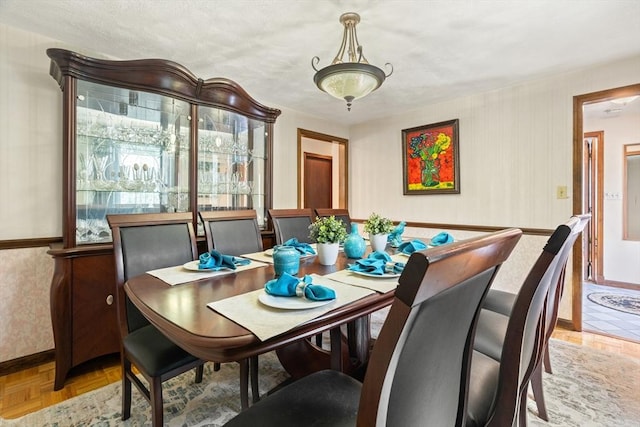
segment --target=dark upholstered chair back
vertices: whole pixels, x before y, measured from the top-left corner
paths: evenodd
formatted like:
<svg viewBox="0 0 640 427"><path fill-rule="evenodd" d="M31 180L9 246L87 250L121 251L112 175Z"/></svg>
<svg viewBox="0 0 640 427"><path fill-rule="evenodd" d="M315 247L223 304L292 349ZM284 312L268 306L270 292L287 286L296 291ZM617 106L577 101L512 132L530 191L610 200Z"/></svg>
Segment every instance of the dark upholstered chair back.
<svg viewBox="0 0 640 427"><path fill-rule="evenodd" d="M317 217L326 217L333 216L337 219L342 221L346 228L347 233L350 233L352 225L349 212L347 209L336 209L320 208L316 208L315 211Z"/></svg>
<svg viewBox="0 0 640 427"><path fill-rule="evenodd" d="M574 216L570 218L568 222L558 227L545 246L544 252L555 255L540 280L538 285L533 291L531 301L527 305L527 299L530 294L529 285L525 283L515 302L514 309L505 336L505 345L519 333L522 342L522 354L519 372L519 379L521 383L528 380L534 367L535 362L540 355L546 330L546 324L548 317L545 311L550 305L549 298L555 298L555 292L562 276L571 250L575 241L586 223L578 217ZM515 312L519 310L527 315L520 318ZM523 327L519 326L523 318L525 320ZM527 391L522 389L521 394Z"/></svg>
<svg viewBox="0 0 640 427"><path fill-rule="evenodd" d="M565 225L571 228L571 232L559 254L558 266L552 277L546 304L546 312L544 317L545 325L545 342L549 339L557 321L560 300L563 293L565 273L569 256L575 242L586 226L591 218L590 214L573 216Z"/></svg>
<svg viewBox="0 0 640 427"><path fill-rule="evenodd" d="M314 211L311 209L269 209L269 215L272 220L277 244L281 244L292 238L297 238L299 242L309 243L313 243L309 236L310 232L308 227L315 219Z"/></svg>
<svg viewBox="0 0 640 427"><path fill-rule="evenodd" d="M262 238L257 221L257 215L255 210L235 210L233 211L204 211L199 213L203 223L206 236L208 250L214 249L224 254L232 255L236 256L244 254L259 252L263 250Z"/></svg>
<svg viewBox="0 0 640 427"><path fill-rule="evenodd" d="M145 273L146 271L184 264L197 258L197 253L191 213L165 213L161 214L141 214L111 215L107 216L113 235L114 252L116 263L116 282L119 318L121 323L121 332L129 333L149 323L128 299L124 291L124 283L131 277ZM120 313L120 307L126 307L126 312Z"/></svg>
<svg viewBox="0 0 640 427"><path fill-rule="evenodd" d="M497 371L495 379L488 381L487 370L491 363L487 364L482 360L488 360L482 350L473 353L478 360L474 365L472 378L470 410L467 425L474 426L482 425L499 427L515 425L520 417L526 417L522 410L526 411L526 394L531 376L541 356L545 341L545 317L548 298L561 278L568 255L579 233L574 232L579 226L584 227L583 218L573 216L568 222L557 227L530 271L521 287L509 316L503 343L501 357L496 366Z"/></svg>
<svg viewBox="0 0 640 427"><path fill-rule="evenodd" d="M482 301L500 265L506 260L521 236L521 230L509 229L480 237L418 252L412 254L400 278L393 304L375 345L363 385L358 414L358 425L417 426L461 425L464 419L467 384L475 325Z"/></svg>

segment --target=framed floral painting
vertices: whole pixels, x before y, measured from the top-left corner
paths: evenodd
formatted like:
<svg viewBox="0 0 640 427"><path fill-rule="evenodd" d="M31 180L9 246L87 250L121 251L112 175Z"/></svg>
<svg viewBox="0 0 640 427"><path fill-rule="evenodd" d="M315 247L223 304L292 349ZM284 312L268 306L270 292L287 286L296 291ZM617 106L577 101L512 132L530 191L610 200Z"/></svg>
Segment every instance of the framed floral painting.
<svg viewBox="0 0 640 427"><path fill-rule="evenodd" d="M403 191L404 195L425 194L460 194L459 159L458 128L458 119L402 130L403 176L404 184Z"/></svg>

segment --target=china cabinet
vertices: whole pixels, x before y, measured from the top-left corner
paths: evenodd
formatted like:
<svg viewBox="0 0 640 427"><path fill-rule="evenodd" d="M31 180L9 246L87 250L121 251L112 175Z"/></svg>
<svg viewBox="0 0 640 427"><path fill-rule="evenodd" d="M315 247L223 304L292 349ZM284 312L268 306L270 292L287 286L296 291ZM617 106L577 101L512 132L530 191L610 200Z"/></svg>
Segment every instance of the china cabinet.
<svg viewBox="0 0 640 427"><path fill-rule="evenodd" d="M114 295L114 271L110 230L106 221L106 214L156 212L191 212L199 236L203 236L202 226L198 222L198 211L226 209L255 209L262 229L266 229L266 212L271 206L271 151L273 125L281 111L257 103L236 82L222 78L201 80L179 64L159 59L116 61L91 58L64 49L48 49L47 54L51 59L50 75L58 82L63 94L63 228L62 242L49 248L56 264L51 289L51 307L56 357L55 390L61 388L70 369L92 358L119 351Z"/></svg>

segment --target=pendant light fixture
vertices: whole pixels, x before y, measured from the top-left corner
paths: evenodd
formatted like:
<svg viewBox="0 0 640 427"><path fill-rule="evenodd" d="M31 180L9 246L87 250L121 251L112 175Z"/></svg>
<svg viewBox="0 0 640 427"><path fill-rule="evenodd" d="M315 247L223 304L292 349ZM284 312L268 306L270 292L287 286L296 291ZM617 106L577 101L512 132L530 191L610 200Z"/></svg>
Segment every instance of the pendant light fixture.
<svg viewBox="0 0 640 427"><path fill-rule="evenodd" d="M346 100L349 112L354 100L364 97L378 88L393 72L393 66L389 63L384 64L392 69L389 74L385 74L381 69L368 63L362 52L362 47L357 40L356 26L360 21L360 16L356 13L345 13L340 16L340 21L344 26L344 32L341 45L336 56L330 65L319 70L315 66L321 61L317 55L312 60L312 66L315 71L314 81L319 89L337 98ZM346 51L347 57L346 63L343 59Z"/></svg>

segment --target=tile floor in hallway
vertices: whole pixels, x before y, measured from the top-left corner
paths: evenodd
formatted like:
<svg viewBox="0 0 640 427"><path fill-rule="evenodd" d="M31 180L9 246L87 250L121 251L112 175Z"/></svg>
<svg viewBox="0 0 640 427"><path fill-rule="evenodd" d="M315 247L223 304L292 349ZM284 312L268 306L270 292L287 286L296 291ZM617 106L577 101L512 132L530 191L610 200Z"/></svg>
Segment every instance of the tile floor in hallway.
<svg viewBox="0 0 640 427"><path fill-rule="evenodd" d="M640 297L640 291L614 287L602 286L591 283L583 283L583 330L591 332L600 332L609 335L635 341L640 343L640 315L628 313L605 307L595 303L588 299L588 295L593 292L604 292L616 294L632 295Z"/></svg>

